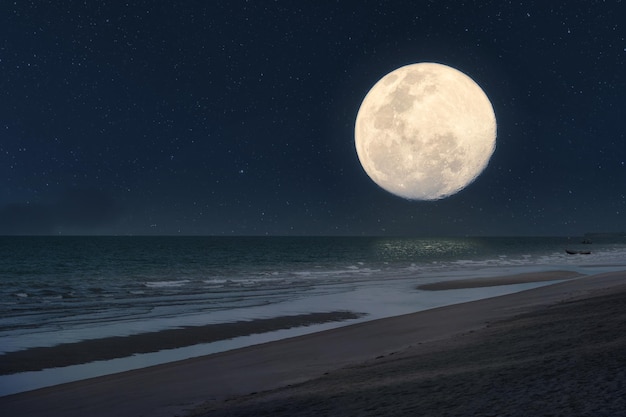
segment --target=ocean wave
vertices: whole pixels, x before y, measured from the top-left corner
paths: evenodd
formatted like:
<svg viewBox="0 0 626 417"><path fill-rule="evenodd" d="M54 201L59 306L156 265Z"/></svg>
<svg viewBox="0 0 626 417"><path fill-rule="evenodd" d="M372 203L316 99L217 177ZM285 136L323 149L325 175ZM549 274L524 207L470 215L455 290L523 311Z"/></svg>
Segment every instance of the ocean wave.
<svg viewBox="0 0 626 417"><path fill-rule="evenodd" d="M334 276L355 275L370 275L377 272L381 272L381 269L377 268L373 268L361 266L350 265L342 269L334 269L336 268L329 269L321 267L315 270L305 270L295 271L291 273L296 276L305 278L308 277L330 277Z"/></svg>
<svg viewBox="0 0 626 417"><path fill-rule="evenodd" d="M190 283L192 281L185 279L183 280L178 280L158 281L154 281L144 282L144 286L150 288L162 288L179 287L184 286Z"/></svg>

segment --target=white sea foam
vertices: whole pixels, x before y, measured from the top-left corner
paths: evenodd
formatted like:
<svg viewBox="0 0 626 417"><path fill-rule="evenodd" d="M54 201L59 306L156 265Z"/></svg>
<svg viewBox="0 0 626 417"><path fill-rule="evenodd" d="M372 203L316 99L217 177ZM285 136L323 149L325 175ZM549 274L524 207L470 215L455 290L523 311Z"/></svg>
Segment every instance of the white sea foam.
<svg viewBox="0 0 626 417"><path fill-rule="evenodd" d="M228 280L226 279L219 279L216 278L212 279L206 279L202 281L205 283L211 285L224 284L228 282Z"/></svg>
<svg viewBox="0 0 626 417"><path fill-rule="evenodd" d="M145 282L144 285L149 288L156 288L175 287L179 287L187 284L191 281L187 280L174 280L172 281L161 281Z"/></svg>

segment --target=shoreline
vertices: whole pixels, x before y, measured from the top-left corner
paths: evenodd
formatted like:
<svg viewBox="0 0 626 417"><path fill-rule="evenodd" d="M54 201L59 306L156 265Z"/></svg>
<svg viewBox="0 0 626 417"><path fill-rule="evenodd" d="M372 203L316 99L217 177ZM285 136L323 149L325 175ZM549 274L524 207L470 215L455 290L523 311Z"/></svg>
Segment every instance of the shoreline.
<svg viewBox="0 0 626 417"><path fill-rule="evenodd" d="M297 327L356 319L362 316L359 312L333 311L325 313L313 313L252 320L184 327L144 333L127 336L118 336L86 340L47 347L39 347L4 353L0 355L0 376L18 373L85 364L93 362L129 357L138 354L157 352L163 350L180 348L230 339L237 337L246 336Z"/></svg>
<svg viewBox="0 0 626 417"><path fill-rule="evenodd" d="M265 343L263 335L278 331L284 335L277 340L291 337L289 330L297 337L303 333L297 330L313 326L322 329L303 332L305 334L329 329L320 325L336 323L341 327L361 322L407 314L407 312L380 317L367 318L371 314L356 310L338 310L339 305L334 305L335 310L323 312L305 312L258 319L241 319L234 321L201 325L189 325L120 336L112 336L68 342L47 346L36 346L0 353L0 378L26 372L51 371L55 369L91 364L97 362L124 360L136 355L159 353L219 342L223 342L249 336L260 336L261 343ZM584 276L573 271L547 271L545 272L531 272L483 278L471 278L418 285L415 289L425 291L476 289L499 286L505 288L518 284L528 284L563 280ZM435 304L409 313L467 301L462 299L451 303ZM82 379L70 377L61 383ZM231 350L227 348L206 354L211 354ZM187 359L174 356L174 361ZM234 350L245 346L235 344ZM5 394L0 389L0 396L12 394ZM499 294L476 298L488 298ZM128 369L139 369L137 366Z"/></svg>
<svg viewBox="0 0 626 417"><path fill-rule="evenodd" d="M183 410L189 410L207 400L222 401L229 398L272 389L317 378L328 372L403 350L415 345L428 343L484 328L489 323L571 299L583 298L591 293L613 292L618 288L624 289L625 272L614 272L579 278L516 293L426 310L406 315L364 322L336 329L191 359L51 387L8 396L0 397L0 410L25 416L50 415L137 415L143 413L154 415L172 415Z"/></svg>

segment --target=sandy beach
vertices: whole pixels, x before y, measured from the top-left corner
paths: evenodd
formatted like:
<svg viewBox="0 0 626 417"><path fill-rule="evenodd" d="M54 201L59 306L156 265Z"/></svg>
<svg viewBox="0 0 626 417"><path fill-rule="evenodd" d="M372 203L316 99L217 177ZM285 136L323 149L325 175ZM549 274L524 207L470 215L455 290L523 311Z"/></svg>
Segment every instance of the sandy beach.
<svg viewBox="0 0 626 417"><path fill-rule="evenodd" d="M0 414L10 416L247 416L251 415L312 416L420 415L425 416L573 415L616 416L625 415L626 363L626 273L619 272L572 279L543 287L503 296L428 310L413 314L367 322L332 330L222 353L38 390L0 398ZM535 279L546 279L549 274L535 275Z"/></svg>

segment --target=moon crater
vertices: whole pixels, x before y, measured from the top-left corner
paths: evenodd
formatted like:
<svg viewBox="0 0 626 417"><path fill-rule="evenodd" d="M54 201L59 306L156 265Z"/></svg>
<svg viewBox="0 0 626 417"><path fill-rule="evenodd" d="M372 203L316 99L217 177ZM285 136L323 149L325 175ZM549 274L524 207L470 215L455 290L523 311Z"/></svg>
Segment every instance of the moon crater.
<svg viewBox="0 0 626 417"><path fill-rule="evenodd" d="M355 145L359 159L368 176L383 189L404 198L420 200L435 200L454 194L469 185L486 167L495 148L496 120L490 101L480 87L468 76L457 70L441 64L429 63L420 63L402 67L386 75L369 91L362 103L357 116L355 128Z"/></svg>

